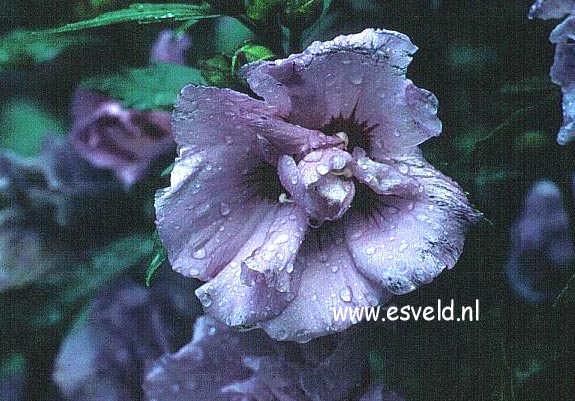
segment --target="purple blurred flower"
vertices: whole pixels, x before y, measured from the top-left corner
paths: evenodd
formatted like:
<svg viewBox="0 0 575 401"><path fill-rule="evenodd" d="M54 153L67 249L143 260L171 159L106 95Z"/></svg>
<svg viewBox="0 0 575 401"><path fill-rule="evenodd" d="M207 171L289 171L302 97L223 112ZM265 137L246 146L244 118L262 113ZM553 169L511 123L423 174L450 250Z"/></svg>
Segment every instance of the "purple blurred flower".
<svg viewBox="0 0 575 401"><path fill-rule="evenodd" d="M150 54L150 63L154 64L159 64L163 63L168 64L177 64L182 65L186 64L186 53L192 44L190 36L184 33L180 36L175 36L174 31L170 30L163 30L159 35L152 47Z"/></svg>
<svg viewBox="0 0 575 401"><path fill-rule="evenodd" d="M553 30L550 36L550 41L556 45L554 60L550 73L551 78L553 82L561 87L563 98L562 106L563 110L563 123L557 135L557 142L562 145L569 143L575 138L575 46L574 42L575 38L575 1L559 0L537 0L532 6L529 15L530 18L550 19L562 18L566 15L570 15Z"/></svg>
<svg viewBox="0 0 575 401"><path fill-rule="evenodd" d="M39 278L47 271L54 267L58 261L52 256L57 252L53 248L48 250L39 231L25 222L25 218L16 208L0 211L0 292L10 288L20 287Z"/></svg>
<svg viewBox="0 0 575 401"><path fill-rule="evenodd" d="M163 355L147 372L144 383L146 400L169 401L207 400L212 401L248 400L261 401L336 401L351 400L372 401L402 401L396 394L384 391L381 386L372 387L361 399L358 395L364 391L367 359L359 336L349 336L339 341L329 337L315 341L304 346L289 342L279 343L272 341L262 331L237 332L203 315L196 320L192 341L176 353Z"/></svg>
<svg viewBox="0 0 575 401"><path fill-rule="evenodd" d="M333 320L333 308L374 306L389 299L392 293L404 294L431 280L446 268L453 267L462 251L465 229L481 216L470 207L461 187L428 164L417 146L442 130L436 114L437 100L432 93L416 87L404 74L416 48L405 35L396 32L369 29L357 35L340 36L329 42L314 42L306 51L283 60L248 65L241 71L254 92L265 100L258 100L232 90L190 86L184 88L174 111L172 128L180 150L171 178L171 187L159 192L156 201L158 231L175 271L208 282L196 291L207 313L228 325L258 325L275 339L304 341L349 327L352 323Z"/></svg>
<svg viewBox="0 0 575 401"><path fill-rule="evenodd" d="M18 207L29 219L59 226L71 226L85 223L86 218L93 218L102 214L102 209L109 206L106 200L110 201L116 198L121 187L108 172L96 169L84 160L73 150L65 139L50 134L47 135L40 153L37 157L26 158L7 151L0 152L0 196L8 201L12 207Z"/></svg>
<svg viewBox="0 0 575 401"><path fill-rule="evenodd" d="M534 184L525 198L523 211L512 228L512 239L513 243L510 258L505 270L511 286L516 293L525 300L531 303L539 303L554 298L559 292L566 281L568 269L575 260L575 251L570 233L569 222L560 190L552 181L543 180Z"/></svg>
<svg viewBox="0 0 575 401"><path fill-rule="evenodd" d="M534 4L531 7L529 13L529 18L550 19L556 19L564 17L565 15L573 13L575 10L575 0L536 0Z"/></svg>
<svg viewBox="0 0 575 401"><path fill-rule="evenodd" d="M127 110L122 107L120 102L91 91L80 89L75 93L72 106L74 125L69 135L73 145L83 157L97 167L114 170L116 177L128 187L142 178L152 163L172 152L175 146L170 133L170 116L169 112Z"/></svg>
<svg viewBox="0 0 575 401"><path fill-rule="evenodd" d="M56 360L53 378L62 392L71 401L140 401L142 397L141 385L144 371L159 356L181 345L184 339L179 337L189 326L201 308L186 296L189 291L193 291L193 284L184 282L178 277L167 276L150 289L127 281L120 282L100 294L92 302L86 317L75 327L64 341Z"/></svg>

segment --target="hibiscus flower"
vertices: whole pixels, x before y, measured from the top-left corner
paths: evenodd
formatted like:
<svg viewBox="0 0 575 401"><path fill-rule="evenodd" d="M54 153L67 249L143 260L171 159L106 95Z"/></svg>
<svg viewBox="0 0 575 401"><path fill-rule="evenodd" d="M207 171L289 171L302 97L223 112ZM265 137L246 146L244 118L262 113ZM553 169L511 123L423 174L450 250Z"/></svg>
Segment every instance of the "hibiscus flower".
<svg viewBox="0 0 575 401"><path fill-rule="evenodd" d="M189 85L183 89L172 117L172 130L179 149L169 188L159 191L156 199L157 227L174 271L206 282L196 292L207 314L230 326L261 326L273 339L305 341L350 327L352 321L334 321L335 307L370 307L386 301L394 294L405 294L430 281L443 270L454 266L462 251L465 229L482 216L470 206L462 189L423 158L418 145L441 132L441 123L436 115L437 101L432 93L417 87L405 75L416 48L401 32L368 29L358 34L338 37L328 42L314 42L303 52L282 60L247 65L241 71L257 98L231 90Z"/></svg>

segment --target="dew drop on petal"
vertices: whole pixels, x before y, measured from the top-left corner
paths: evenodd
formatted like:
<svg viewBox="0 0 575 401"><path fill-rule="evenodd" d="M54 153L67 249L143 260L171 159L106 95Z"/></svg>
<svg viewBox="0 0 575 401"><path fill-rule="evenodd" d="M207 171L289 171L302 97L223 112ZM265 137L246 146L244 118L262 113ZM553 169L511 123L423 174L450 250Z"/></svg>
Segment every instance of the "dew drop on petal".
<svg viewBox="0 0 575 401"><path fill-rule="evenodd" d="M212 305L212 301L211 297L207 292L203 292L197 295L202 305L207 308Z"/></svg>
<svg viewBox="0 0 575 401"><path fill-rule="evenodd" d="M230 208L228 204L224 202L223 201L220 205L220 212L222 216L226 216L229 215L230 211Z"/></svg>
<svg viewBox="0 0 575 401"><path fill-rule="evenodd" d="M352 293L349 287L345 286L339 292L340 299L345 302L350 302L352 298Z"/></svg>
<svg viewBox="0 0 575 401"><path fill-rule="evenodd" d="M321 164L316 167L316 169L317 173L321 175L325 175L329 173L329 167L325 165Z"/></svg>
<svg viewBox="0 0 575 401"><path fill-rule="evenodd" d="M276 243L274 244L283 244L289 241L289 235L286 233L280 233L276 238L274 242Z"/></svg>
<svg viewBox="0 0 575 401"><path fill-rule="evenodd" d="M360 85L363 81L363 77L360 75L356 75L351 78L351 83L355 85Z"/></svg>
<svg viewBox="0 0 575 401"><path fill-rule="evenodd" d="M288 335L287 331L280 329L277 333L277 337L279 340L283 340L287 339Z"/></svg>
<svg viewBox="0 0 575 401"><path fill-rule="evenodd" d="M206 252L204 248L198 248L192 253L192 257L195 259L202 259L206 257Z"/></svg>

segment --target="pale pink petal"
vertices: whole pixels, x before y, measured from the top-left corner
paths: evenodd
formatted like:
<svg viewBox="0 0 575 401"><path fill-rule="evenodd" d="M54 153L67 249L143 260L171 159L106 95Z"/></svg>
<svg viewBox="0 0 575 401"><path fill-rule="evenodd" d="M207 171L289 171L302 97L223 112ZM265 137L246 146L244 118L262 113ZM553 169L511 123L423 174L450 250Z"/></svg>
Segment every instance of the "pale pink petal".
<svg viewBox="0 0 575 401"><path fill-rule="evenodd" d="M353 208L346 214L344 224L346 241L360 272L392 293L403 294L411 291L423 284L431 282L441 271L454 266L463 249L464 235L468 227L482 216L471 208L461 188L453 181L420 159L405 159L399 168L418 182L419 186L411 196L379 195L364 193L366 197L363 201L372 206L366 209Z"/></svg>
<svg viewBox="0 0 575 401"><path fill-rule="evenodd" d="M405 75L413 54L417 49L405 35L391 31L368 29L359 34L340 36L329 42L315 42L300 54L292 55L288 59L249 65L242 71L254 91L265 99L271 110L289 121L311 129L325 129L336 119L354 120L357 125L363 125L363 132L354 133L358 138L350 137L350 144L359 143L376 159L391 155L409 154L413 147L440 133L442 124L436 116L437 100L430 92L415 87Z"/></svg>
<svg viewBox="0 0 575 401"><path fill-rule="evenodd" d="M561 86L563 97L562 101L563 117L563 123L557 135L557 142L562 145L572 141L575 137L575 42L575 17L571 16L556 27L551 34L550 39L556 46L554 62L551 68L550 75L553 82Z"/></svg>
<svg viewBox="0 0 575 401"><path fill-rule="evenodd" d="M316 337L344 330L357 322L352 319L334 321L334 309L375 306L388 299L390 294L358 271L345 243L343 231L339 222L327 223L319 230L310 231L298 254L298 262L304 266L297 296L278 317L258 324L273 338L279 340L287 340L306 342Z"/></svg>
<svg viewBox="0 0 575 401"><path fill-rule="evenodd" d="M329 148L308 153L296 166L295 159L285 155L280 158L278 165L278 172L282 185L290 194L295 202L303 208L309 217L319 224L327 220L338 220L351 205L355 192L355 187L349 176L345 177L344 169L352 157L348 153L336 148Z"/></svg>
<svg viewBox="0 0 575 401"><path fill-rule="evenodd" d="M203 305L206 312L218 320L231 326L248 325L277 316L296 295L302 267L294 260L303 238L307 225L307 218L297 205L290 203L270 207L268 212L260 216L260 224L245 240L244 245L230 263L226 265L218 275L195 292Z"/></svg>
<svg viewBox="0 0 575 401"><path fill-rule="evenodd" d="M349 164L349 168L358 181L368 186L375 192L381 195L394 195L411 194L417 189L418 185L415 179L406 174L408 172L402 173L401 168L408 168L399 161L391 159L385 161L386 163L375 162L368 157L363 149L356 147L353 153L354 162Z"/></svg>
<svg viewBox="0 0 575 401"><path fill-rule="evenodd" d="M250 236L257 231L263 216L274 207L283 191L274 167L269 163L274 161L276 146L286 147L299 153L333 140L317 132L295 128L284 122L272 119L263 103L240 93L229 90L188 86L182 92L173 117L173 132L179 147L179 155L171 176L171 187L160 192L156 198L157 220L160 237L168 250L168 255L173 268L183 274L206 280L210 279L230 263ZM294 134L289 137L286 132Z"/></svg>
<svg viewBox="0 0 575 401"><path fill-rule="evenodd" d="M164 354L146 374L143 386L147 401L189 401L195 399L200 399L208 401L229 401L232 396L229 391L222 391L230 382L246 380L252 375L252 371L242 363L243 356L260 356L273 354L273 349L270 345L270 341L262 332L254 331L241 335L218 323L205 315L196 320L192 341L174 354ZM258 394L253 390L261 390L258 385L251 389L241 389L247 394Z"/></svg>
<svg viewBox="0 0 575 401"><path fill-rule="evenodd" d="M550 19L558 19L563 17L568 14L575 12L575 0L536 0L534 4L531 7L529 13L529 18Z"/></svg>

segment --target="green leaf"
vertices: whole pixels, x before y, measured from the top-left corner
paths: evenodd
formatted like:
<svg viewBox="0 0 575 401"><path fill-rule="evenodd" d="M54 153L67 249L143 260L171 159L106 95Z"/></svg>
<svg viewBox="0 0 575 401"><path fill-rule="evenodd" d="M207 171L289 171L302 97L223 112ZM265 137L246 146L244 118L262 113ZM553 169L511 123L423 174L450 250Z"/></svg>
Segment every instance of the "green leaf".
<svg viewBox="0 0 575 401"><path fill-rule="evenodd" d="M170 175L173 170L174 166L175 168L175 163L172 163L167 167L160 173L160 177L164 177Z"/></svg>
<svg viewBox="0 0 575 401"><path fill-rule="evenodd" d="M95 42L95 40L86 36L61 36L57 37L49 36L33 36L29 31L17 30L0 37L0 67L28 66L48 61L54 58L63 52L66 48Z"/></svg>
<svg viewBox="0 0 575 401"><path fill-rule="evenodd" d="M65 304L69 304L92 296L114 279L131 268L137 265L149 257L153 249L153 244L148 236L141 234L134 234L136 235L121 238L98 250L98 252L87 262L75 267L73 274L69 273L62 277L52 277L53 285L63 285L60 302ZM63 280L63 283L57 283Z"/></svg>
<svg viewBox="0 0 575 401"><path fill-rule="evenodd" d="M201 85L206 83L200 71L191 67L176 65L161 64L156 66L128 69L118 74L88 79L81 83L81 86L101 92L114 98L122 100L125 107L140 109L156 109L160 108L169 109L175 102L179 92L186 84L197 84Z"/></svg>
<svg viewBox="0 0 575 401"><path fill-rule="evenodd" d="M232 69L232 58L224 55L218 55L211 58L198 60L198 65L202 72L203 76L210 86L214 86L232 88L237 84L235 73Z"/></svg>
<svg viewBox="0 0 575 401"><path fill-rule="evenodd" d="M47 132L59 133L65 131L65 124L55 116L49 113L38 105L28 100L11 100L4 105L0 110L0 146L8 148L21 155L26 156L32 156L37 154Z"/></svg>
<svg viewBox="0 0 575 401"><path fill-rule="evenodd" d="M575 301L575 274L573 274L554 302L553 306L561 305L566 303Z"/></svg>
<svg viewBox="0 0 575 401"><path fill-rule="evenodd" d="M146 286L150 286L152 278L160 267L167 257L167 253L165 249L161 243L158 232L156 231L152 234L153 248L153 255L149 265L146 272L146 276L145 283L146 281Z"/></svg>
<svg viewBox="0 0 575 401"><path fill-rule="evenodd" d="M552 91L557 90L557 86L552 83L548 75L542 76L528 77L523 79L518 82L514 83L508 83L503 85L500 90L501 93L507 95L519 95L537 93Z"/></svg>
<svg viewBox="0 0 575 401"><path fill-rule="evenodd" d="M291 29L297 29L302 30L312 25L320 16L324 11L325 4L323 0L288 0L284 12L284 18L286 26Z"/></svg>
<svg viewBox="0 0 575 401"><path fill-rule="evenodd" d="M275 54L269 49L263 46L259 45L250 44L246 44L237 50L232 58L232 69L235 73L242 65L253 62L257 61L268 60L276 58Z"/></svg>
<svg viewBox="0 0 575 401"><path fill-rule="evenodd" d="M248 5L246 11L246 15L252 20L258 22L264 22L270 19L273 14L278 11L279 7L287 0L252 0Z"/></svg>
<svg viewBox="0 0 575 401"><path fill-rule="evenodd" d="M127 22L136 22L140 24L155 23L169 20L174 21L186 21L220 17L216 14L211 14L211 7L206 4L199 5L189 4L152 4L145 3L141 4L133 4L124 9L104 13L93 19L68 24L61 27L47 30L39 33L46 33L51 34L60 33L98 27Z"/></svg>

